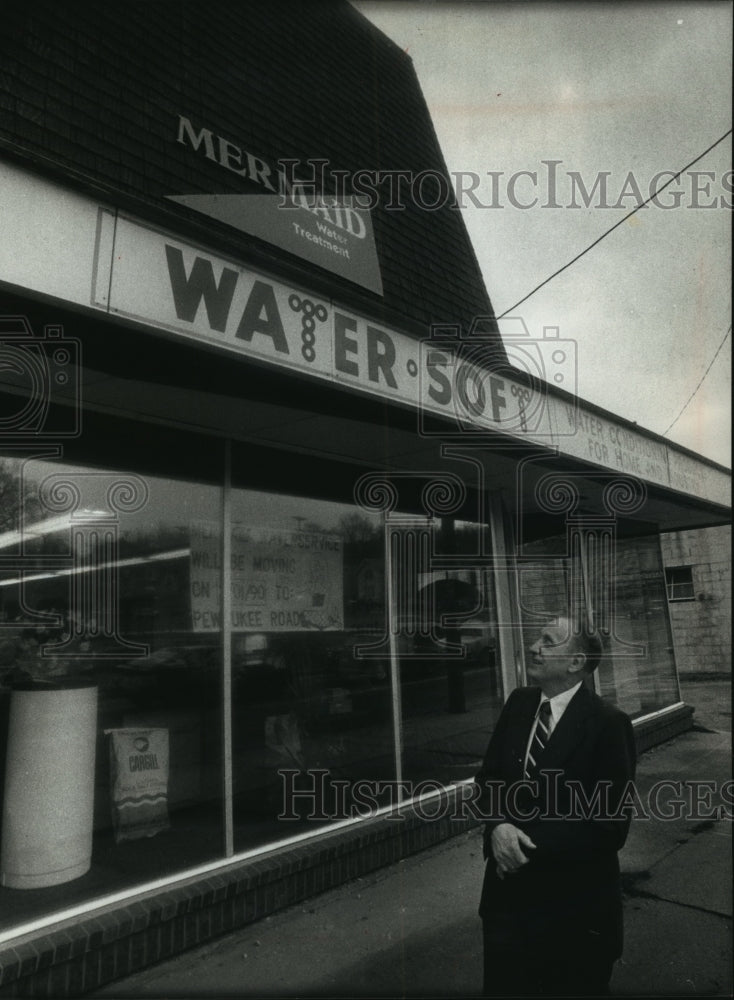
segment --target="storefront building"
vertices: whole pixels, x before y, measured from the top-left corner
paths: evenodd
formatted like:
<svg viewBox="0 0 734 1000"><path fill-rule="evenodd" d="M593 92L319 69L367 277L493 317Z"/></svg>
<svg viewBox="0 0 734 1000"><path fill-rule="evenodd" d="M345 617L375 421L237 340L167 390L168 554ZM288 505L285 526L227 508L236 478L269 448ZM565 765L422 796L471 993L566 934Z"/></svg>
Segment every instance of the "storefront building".
<svg viewBox="0 0 734 1000"><path fill-rule="evenodd" d="M2 42L0 313L0 656L4 773L0 896L0 993L75 995L458 832L477 820L462 804L504 698L524 677L523 649L547 618L581 609L605 638L597 689L632 715L642 748L690 726L691 708L680 701L659 533L723 524L729 513L728 471L577 399L573 345L548 328L535 340L518 321L517 337L503 345L409 58L346 4L151 5L71 10L48 2L9 6Z"/></svg>

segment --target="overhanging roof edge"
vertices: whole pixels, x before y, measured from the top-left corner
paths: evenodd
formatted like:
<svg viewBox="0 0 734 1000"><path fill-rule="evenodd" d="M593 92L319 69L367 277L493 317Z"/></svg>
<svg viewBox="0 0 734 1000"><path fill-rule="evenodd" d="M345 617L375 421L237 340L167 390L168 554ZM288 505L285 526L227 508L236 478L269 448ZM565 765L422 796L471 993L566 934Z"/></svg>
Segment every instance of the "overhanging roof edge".
<svg viewBox="0 0 734 1000"><path fill-rule="evenodd" d="M624 426L629 430L650 438L685 455L710 466L731 476L732 469L676 442L665 436L640 425L623 416L606 409L599 404L568 392L553 384L543 381L544 388L548 390L548 395L555 396L566 402L574 402L597 415L610 419ZM523 375L522 371L518 369L519 375Z"/></svg>

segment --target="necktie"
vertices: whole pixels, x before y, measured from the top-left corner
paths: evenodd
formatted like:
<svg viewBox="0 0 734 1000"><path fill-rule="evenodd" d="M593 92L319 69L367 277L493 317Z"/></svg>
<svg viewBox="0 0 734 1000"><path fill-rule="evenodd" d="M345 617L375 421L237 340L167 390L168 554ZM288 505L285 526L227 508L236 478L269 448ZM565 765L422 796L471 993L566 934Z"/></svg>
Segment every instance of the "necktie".
<svg viewBox="0 0 734 1000"><path fill-rule="evenodd" d="M540 758L550 736L550 724L551 710L549 700L544 700L540 706L534 734L529 750L525 768L525 779L532 780L537 777Z"/></svg>

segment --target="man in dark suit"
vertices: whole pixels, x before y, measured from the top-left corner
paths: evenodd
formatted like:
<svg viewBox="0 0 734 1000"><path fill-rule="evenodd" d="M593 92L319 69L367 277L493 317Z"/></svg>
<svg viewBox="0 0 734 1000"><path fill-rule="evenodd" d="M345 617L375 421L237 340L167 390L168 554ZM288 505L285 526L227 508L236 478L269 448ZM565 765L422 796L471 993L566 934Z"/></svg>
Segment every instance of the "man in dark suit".
<svg viewBox="0 0 734 1000"><path fill-rule="evenodd" d="M617 853L624 844L629 828L629 811L623 808L625 790L634 777L636 752L630 718L594 694L584 683L599 663L603 647L598 637L562 618L557 624L545 627L539 640L531 647L527 673L534 686L514 690L504 706L476 781L480 787L480 803L486 818L484 853L487 863L480 907L484 933L485 995L607 995L613 964L622 952L622 907Z"/></svg>

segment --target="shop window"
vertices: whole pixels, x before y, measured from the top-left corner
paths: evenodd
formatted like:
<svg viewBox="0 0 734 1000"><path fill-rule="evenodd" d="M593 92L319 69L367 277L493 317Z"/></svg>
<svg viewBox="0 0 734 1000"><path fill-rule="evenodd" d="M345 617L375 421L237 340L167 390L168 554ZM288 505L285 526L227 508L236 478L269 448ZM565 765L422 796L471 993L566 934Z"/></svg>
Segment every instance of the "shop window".
<svg viewBox="0 0 734 1000"><path fill-rule="evenodd" d="M678 567L666 567L665 574L668 602L693 601L695 597L691 566L680 566Z"/></svg>
<svg viewBox="0 0 734 1000"><path fill-rule="evenodd" d="M480 526L460 523L440 527L428 518L399 515L399 526L380 515L348 504L236 488L232 494L232 707L235 846L238 850L396 804L402 797L473 776L485 752L491 726L502 705L493 591L490 573L483 569L430 570L425 557L438 538L452 537L443 547L456 557L477 552ZM391 551L392 589L387 588L386 547Z"/></svg>
<svg viewBox="0 0 734 1000"><path fill-rule="evenodd" d="M224 452L186 436L174 459L151 430L145 444L148 467L176 469L176 477L85 465L14 457L0 458L0 747L13 771L12 707L22 686L42 686L61 705L63 687L79 680L94 694L89 770L68 766L76 788L89 808L89 865L58 885L39 882L32 893L18 893L11 881L0 892L0 926L42 916L230 856L395 805L406 796L474 776L502 702L493 576L475 553L488 550L485 527L468 521L377 513L347 502L244 487L253 467L235 447L234 486L224 484ZM5 801L3 836L4 878L9 868L13 804ZM79 727L58 721L45 754L60 759L63 733ZM52 809L39 799L38 818L54 826ZM184 475L186 462L215 481ZM119 783L123 768L136 772L133 784ZM25 807L35 791L26 783L20 793ZM431 554L448 557L444 568L431 562ZM222 482L216 479L216 457L221 457Z"/></svg>
<svg viewBox="0 0 734 1000"><path fill-rule="evenodd" d="M223 856L221 614L195 587L204 557L219 561L221 488L199 482L30 459L2 458L0 462L0 695L3 725L0 741L8 759L2 837L4 889L0 890L0 927L140 884ZM92 753L84 768L66 736L81 724L77 714L60 715L70 688L80 683L94 697L89 738ZM63 869L66 859L56 860L56 808L65 814L89 813L88 827L76 829L69 871L75 878L56 886L53 866ZM12 818L21 806L36 827L49 827L49 843L35 840L26 860ZM69 779L68 788L46 804L32 799L48 771L50 781ZM17 721L22 703L26 727L40 747L40 758L29 765ZM30 767L35 776L11 803L15 768ZM91 849L87 871L77 859L88 837ZM27 707L38 693L43 701Z"/></svg>
<svg viewBox="0 0 734 1000"><path fill-rule="evenodd" d="M610 556L584 567L578 557L571 559L566 552L566 536L556 536L524 544L518 564L518 575L525 650L544 618L568 615L571 608L585 609L586 594L593 598L593 614L603 642L604 655L598 668L595 683L599 693L635 718L675 704L680 698L666 600L665 581L657 536L616 540Z"/></svg>
<svg viewBox="0 0 734 1000"><path fill-rule="evenodd" d="M232 663L232 751L235 849L240 850L357 815L353 789L358 788L362 809L390 804L395 776L394 740L389 662L364 652L386 630L384 540L382 518L347 504L240 489L232 490L231 575Z"/></svg>
<svg viewBox="0 0 734 1000"><path fill-rule="evenodd" d="M600 693L616 704L634 718L659 710L678 702L680 698L666 595L665 583L658 535L617 540L609 583L612 609L605 638L606 654L599 669ZM591 585L595 594L600 594L605 583L592 574Z"/></svg>
<svg viewBox="0 0 734 1000"><path fill-rule="evenodd" d="M569 556L566 551L567 541L566 536L552 536L523 544L517 567L523 657L528 658L530 647L538 640L545 625L565 620L578 624L583 622L587 615L587 609L580 560ZM590 690L595 690L595 678L591 675L583 678Z"/></svg>
<svg viewBox="0 0 734 1000"><path fill-rule="evenodd" d="M485 567L472 567L472 555L482 550L479 539L484 535L484 552L489 551L488 528L475 523L417 517L392 529L394 617L401 703L401 761L403 778L410 782L413 794L474 776L483 758L490 734L503 704L493 575ZM430 568L443 556L448 557L457 568ZM438 560L431 560L429 553L438 554ZM466 556L466 567L462 569L462 555Z"/></svg>

